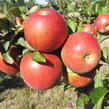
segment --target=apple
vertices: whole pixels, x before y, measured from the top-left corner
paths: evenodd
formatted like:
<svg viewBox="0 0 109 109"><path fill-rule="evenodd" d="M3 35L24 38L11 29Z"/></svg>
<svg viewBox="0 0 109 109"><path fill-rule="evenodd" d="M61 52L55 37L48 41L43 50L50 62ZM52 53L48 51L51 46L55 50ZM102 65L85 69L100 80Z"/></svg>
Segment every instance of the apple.
<svg viewBox="0 0 109 109"><path fill-rule="evenodd" d="M9 64L5 62L1 53L0 54L0 71L4 73L12 75L12 74L16 74L16 73L18 70L18 65L14 62L13 64Z"/></svg>
<svg viewBox="0 0 109 109"><path fill-rule="evenodd" d="M82 30L82 32L87 32L93 35L97 33L97 31L95 27L96 26L94 26L90 24L84 24Z"/></svg>
<svg viewBox="0 0 109 109"><path fill-rule="evenodd" d="M88 74L81 75L77 73L73 72L65 72L64 75L64 79L66 83L77 88L80 87L84 87L88 85L88 84L92 82L95 74L96 73L92 71L90 72L86 73Z"/></svg>
<svg viewBox="0 0 109 109"><path fill-rule="evenodd" d="M107 13L103 14L102 14L97 17L94 22L94 24L97 29L100 33L108 33L109 31L109 14Z"/></svg>
<svg viewBox="0 0 109 109"><path fill-rule="evenodd" d="M45 63L41 62L37 62L33 60L32 59L32 53L26 53L28 54L24 55L22 59L21 58L20 69L21 75L24 81L29 87L39 90L43 90L53 87L56 83L61 77L63 73L63 69L62 64L59 58L58 57L58 56L51 54L42 53L41 55L43 55L45 57L46 61Z"/></svg>
<svg viewBox="0 0 109 109"><path fill-rule="evenodd" d="M101 54L100 46L98 42L95 37L88 33L84 32L76 32L72 34L68 37L68 38L61 51L61 57L63 61L64 64L73 71L78 73L82 74L86 73L90 71L96 67L100 60Z"/></svg>
<svg viewBox="0 0 109 109"><path fill-rule="evenodd" d="M61 14L57 11L53 9L49 8L42 8L44 9L39 9L29 15L29 17L25 20L24 27L24 35L26 40L32 48L33 48L40 51L45 52L50 52L54 51L60 47L62 45L66 39L68 34L68 30L65 22L64 19Z"/></svg>

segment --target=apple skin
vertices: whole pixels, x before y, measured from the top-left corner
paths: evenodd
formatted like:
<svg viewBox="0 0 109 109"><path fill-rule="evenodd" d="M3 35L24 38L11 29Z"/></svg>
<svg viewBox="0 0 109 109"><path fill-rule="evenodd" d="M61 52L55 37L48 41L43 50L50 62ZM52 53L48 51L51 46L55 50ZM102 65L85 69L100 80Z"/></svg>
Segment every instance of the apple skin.
<svg viewBox="0 0 109 109"><path fill-rule="evenodd" d="M102 14L97 17L94 22L94 24L97 30L101 33L108 33L109 31L109 14L105 13L106 14Z"/></svg>
<svg viewBox="0 0 109 109"><path fill-rule="evenodd" d="M64 78L66 83L73 86L77 88L81 87L85 87L86 86L93 81L94 75L95 77L95 72L91 71L91 72L86 73L88 74L81 75L77 73L73 72L65 72L64 74Z"/></svg>
<svg viewBox="0 0 109 109"><path fill-rule="evenodd" d="M42 8L44 9L40 9L30 14L28 18L27 19L26 21L25 19L24 28L24 33L26 41L30 44L31 48L32 46L33 48L43 52L50 52L54 51L60 47L64 42L66 39L68 34L68 30L65 22L64 19L61 14L56 11L56 10L49 8Z"/></svg>
<svg viewBox="0 0 109 109"><path fill-rule="evenodd" d="M100 46L98 42L95 37L94 38L91 34L84 32L76 32L72 34L71 34L64 45L61 51L61 57L63 61L64 64L73 71L79 73L79 74L83 74L88 72L95 68L96 67L100 60L101 54Z"/></svg>
<svg viewBox="0 0 109 109"><path fill-rule="evenodd" d="M82 32L87 32L93 35L97 33L97 31L94 25L88 24L84 24L82 30Z"/></svg>
<svg viewBox="0 0 109 109"><path fill-rule="evenodd" d="M56 55L43 53L42 55L46 58L46 63L37 62L33 61L31 55L32 57L32 53L26 53L28 54L24 55L21 61L20 65L20 69L21 75L24 81L29 87L39 90L43 90L53 87L56 83L61 77L63 73L63 69L62 64L60 60Z"/></svg>
<svg viewBox="0 0 109 109"><path fill-rule="evenodd" d="M0 54L0 71L6 74L8 74L12 75L17 73L18 69L18 65L16 63L10 64L6 63L3 59L3 57L1 53Z"/></svg>

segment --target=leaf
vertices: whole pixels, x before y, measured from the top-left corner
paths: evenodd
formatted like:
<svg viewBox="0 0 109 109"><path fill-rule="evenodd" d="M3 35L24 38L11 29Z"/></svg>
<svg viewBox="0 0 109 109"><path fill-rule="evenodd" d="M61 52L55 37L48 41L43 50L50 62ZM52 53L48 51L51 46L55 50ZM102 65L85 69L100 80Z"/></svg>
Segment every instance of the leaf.
<svg viewBox="0 0 109 109"><path fill-rule="evenodd" d="M30 51L27 49L23 49L22 54L23 55L24 55Z"/></svg>
<svg viewBox="0 0 109 109"><path fill-rule="evenodd" d="M67 72L73 72L70 68L66 67L67 68Z"/></svg>
<svg viewBox="0 0 109 109"><path fill-rule="evenodd" d="M82 30L82 26L80 24L77 28L77 32L81 32Z"/></svg>
<svg viewBox="0 0 109 109"><path fill-rule="evenodd" d="M36 51L32 53L32 59L37 62L44 62L45 64L46 60L44 56L39 53L41 52Z"/></svg>
<svg viewBox="0 0 109 109"><path fill-rule="evenodd" d="M94 106L93 109L102 109L102 105L105 95L103 95Z"/></svg>
<svg viewBox="0 0 109 109"><path fill-rule="evenodd" d="M13 26L11 22L5 17L1 18L0 19L0 32L4 35L8 33L10 30L11 32L11 30Z"/></svg>
<svg viewBox="0 0 109 109"><path fill-rule="evenodd" d="M33 6L28 12L28 14L29 14L41 8L39 7L41 6L35 5L37 6Z"/></svg>
<svg viewBox="0 0 109 109"><path fill-rule="evenodd" d="M107 93L109 92L107 88L103 87L99 87L95 88L90 94L90 97L93 103L96 104L102 96L103 96Z"/></svg>
<svg viewBox="0 0 109 109"><path fill-rule="evenodd" d="M95 8L95 13L98 13L100 8L100 4L98 3L96 3Z"/></svg>
<svg viewBox="0 0 109 109"><path fill-rule="evenodd" d="M3 57L5 62L9 64L13 64L14 61L13 58L9 55L9 51L5 53L4 52Z"/></svg>
<svg viewBox="0 0 109 109"><path fill-rule="evenodd" d="M8 50L10 43L10 41L5 41L3 44L3 46L6 52Z"/></svg>
<svg viewBox="0 0 109 109"><path fill-rule="evenodd" d="M15 7L11 8L8 12L9 15L11 15L11 14L15 16L21 17L21 13L22 14L19 8Z"/></svg>
<svg viewBox="0 0 109 109"><path fill-rule="evenodd" d="M91 2L88 8L87 7L87 12L91 17L91 14L94 14L94 10L93 10L95 6L95 2Z"/></svg>
<svg viewBox="0 0 109 109"><path fill-rule="evenodd" d="M35 50L23 39L25 38L19 38L18 42L15 44L20 45L28 49L29 50Z"/></svg>
<svg viewBox="0 0 109 109"><path fill-rule="evenodd" d="M90 100L89 96L85 95L87 94L82 93L80 97L76 100L76 105L78 108L79 109L85 109L85 106L84 101L89 101Z"/></svg>
<svg viewBox="0 0 109 109"><path fill-rule="evenodd" d="M73 86L69 85L65 85L64 87L64 91L65 91L70 88L73 88Z"/></svg>
<svg viewBox="0 0 109 109"><path fill-rule="evenodd" d="M67 22L68 26L70 27L73 32L77 31L76 30L76 25L74 21L70 19L68 19Z"/></svg>
<svg viewBox="0 0 109 109"><path fill-rule="evenodd" d="M18 16L16 17L21 17L22 15L22 13L18 7L12 7L12 9L11 7L6 15L9 21L11 21L14 25L15 23L15 17Z"/></svg>
<svg viewBox="0 0 109 109"><path fill-rule="evenodd" d="M108 47L104 47L100 50L102 50L103 56L106 60L108 57Z"/></svg>
<svg viewBox="0 0 109 109"><path fill-rule="evenodd" d="M95 88L99 87L103 87L102 74L102 72L98 71L97 71L95 76L94 79L94 86Z"/></svg>
<svg viewBox="0 0 109 109"><path fill-rule="evenodd" d="M94 105L93 109L102 109L103 99L104 101L105 96L109 91L109 90L104 87L99 87L95 89L91 92L91 93L90 97Z"/></svg>

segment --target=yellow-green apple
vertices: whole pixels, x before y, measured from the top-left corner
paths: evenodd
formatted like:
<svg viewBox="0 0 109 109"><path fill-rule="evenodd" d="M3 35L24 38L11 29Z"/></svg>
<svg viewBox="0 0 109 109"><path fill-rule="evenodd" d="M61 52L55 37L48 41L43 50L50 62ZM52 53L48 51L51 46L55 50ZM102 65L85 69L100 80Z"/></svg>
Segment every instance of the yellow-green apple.
<svg viewBox="0 0 109 109"><path fill-rule="evenodd" d="M93 35L97 33L97 31L94 25L88 24L84 24L82 30L82 32L87 32Z"/></svg>
<svg viewBox="0 0 109 109"><path fill-rule="evenodd" d="M97 17L94 22L94 24L97 30L101 33L108 33L109 31L109 14L107 13L103 14L102 14Z"/></svg>
<svg viewBox="0 0 109 109"><path fill-rule="evenodd" d="M63 73L63 69L62 64L59 58L58 57L58 56L51 54L42 53L41 55L43 55L45 57L46 61L45 63L41 62L37 62L33 60L32 59L32 53L29 53L25 54L21 60L20 67L20 69L21 75L24 81L29 87L39 90L44 90L50 88L56 84L58 82L61 77Z"/></svg>
<svg viewBox="0 0 109 109"><path fill-rule="evenodd" d="M26 41L30 44L29 45L35 49L36 49L43 52L51 52L56 50L57 49L63 44L67 37L68 33L67 27L63 17L59 12L53 9L49 8L42 8L44 9L40 9L30 14L28 18L25 20L24 27L24 33Z"/></svg>
<svg viewBox="0 0 109 109"><path fill-rule="evenodd" d="M68 84L73 86L77 88L79 87L83 87L88 85L88 84L92 82L95 75L95 71L88 72L87 74L81 75L75 72L71 71L68 71L63 73L65 82Z"/></svg>
<svg viewBox="0 0 109 109"><path fill-rule="evenodd" d="M88 33L84 32L76 32L72 34L68 37L68 38L61 51L61 57L63 61L63 63L73 71L81 74L86 73L90 71L96 67L100 60L101 52L99 44L95 37Z"/></svg>

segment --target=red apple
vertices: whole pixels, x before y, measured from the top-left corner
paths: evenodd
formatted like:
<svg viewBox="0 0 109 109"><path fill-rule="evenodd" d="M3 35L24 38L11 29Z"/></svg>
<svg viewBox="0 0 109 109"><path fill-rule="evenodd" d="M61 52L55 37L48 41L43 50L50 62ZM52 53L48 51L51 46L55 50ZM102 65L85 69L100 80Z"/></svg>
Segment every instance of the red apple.
<svg viewBox="0 0 109 109"><path fill-rule="evenodd" d="M65 65L71 69L73 71L81 74L86 73L90 71L95 68L97 64L98 64L100 60L101 52L99 44L95 37L88 33L84 32L76 32L72 34L71 34L64 45L61 52L61 56L63 61Z"/></svg>
<svg viewBox="0 0 109 109"><path fill-rule="evenodd" d="M90 24L84 24L82 30L82 32L87 32L93 35L97 33L97 31L95 27L96 26L94 26Z"/></svg>
<svg viewBox="0 0 109 109"><path fill-rule="evenodd" d="M94 22L94 24L97 29L100 33L108 33L109 31L109 14L105 13L107 14L102 14L97 17Z"/></svg>
<svg viewBox="0 0 109 109"><path fill-rule="evenodd" d="M46 62L45 63L41 62L37 62L32 60L32 53L26 53L28 54L24 55L21 61L20 65L20 69L21 75L25 83L30 87L35 89L42 90L50 88L54 85L56 84L56 83L60 78L63 72L63 68L60 60L56 55L48 54L43 53L42 55L46 58Z"/></svg>
<svg viewBox="0 0 109 109"><path fill-rule="evenodd" d="M64 19L60 13L53 9L47 8L42 8L44 9L40 9L30 14L27 20L25 20L24 27L24 33L26 41L35 49L39 50L40 51L46 52L50 52L54 51L60 47L64 42L67 37L68 32L66 24L64 20Z"/></svg>
<svg viewBox="0 0 109 109"><path fill-rule="evenodd" d="M2 54L0 52L0 71L7 74L14 74L18 71L18 67L16 63L10 64L6 63L3 58Z"/></svg>
<svg viewBox="0 0 109 109"><path fill-rule="evenodd" d="M92 72L88 72L87 74L83 75L78 74L74 72L70 72L64 73L64 78L66 83L71 85L77 88L79 87L83 87L87 85L91 82L92 82L93 79L95 74L94 74L93 70Z"/></svg>

